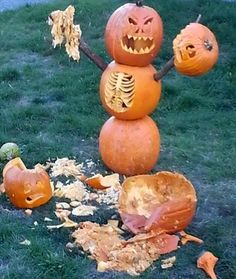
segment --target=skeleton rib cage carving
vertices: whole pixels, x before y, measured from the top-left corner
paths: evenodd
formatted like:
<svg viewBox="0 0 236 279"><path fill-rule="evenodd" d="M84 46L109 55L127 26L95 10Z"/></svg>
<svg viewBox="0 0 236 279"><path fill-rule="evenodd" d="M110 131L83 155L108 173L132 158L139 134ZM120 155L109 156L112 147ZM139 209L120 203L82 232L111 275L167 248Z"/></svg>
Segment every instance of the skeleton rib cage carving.
<svg viewBox="0 0 236 279"><path fill-rule="evenodd" d="M112 72L105 86L105 100L108 106L112 109L117 112L123 112L127 110L132 106L134 97L135 90L135 81L134 77L130 74L121 72Z"/></svg>

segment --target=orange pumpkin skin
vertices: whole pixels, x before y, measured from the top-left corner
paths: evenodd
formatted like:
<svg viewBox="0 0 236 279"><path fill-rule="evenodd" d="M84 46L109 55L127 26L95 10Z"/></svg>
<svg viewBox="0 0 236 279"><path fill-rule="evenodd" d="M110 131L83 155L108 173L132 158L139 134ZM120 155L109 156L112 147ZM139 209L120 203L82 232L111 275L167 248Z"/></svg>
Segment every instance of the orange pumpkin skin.
<svg viewBox="0 0 236 279"><path fill-rule="evenodd" d="M127 178L123 183L121 192L119 198L119 212L123 221L128 228L135 233L138 233L146 231L154 231L159 234L166 233L172 233L183 230L191 222L196 210L197 199L195 190L191 182L182 175L180 174L164 171L151 175L140 175Z"/></svg>
<svg viewBox="0 0 236 279"><path fill-rule="evenodd" d="M14 206L21 208L34 208L46 203L52 196L52 188L50 184L50 179L48 175L44 169L37 167L33 170L27 169L19 157L8 162L3 171L3 181L6 193Z"/></svg>
<svg viewBox="0 0 236 279"><path fill-rule="evenodd" d="M162 21L158 13L152 8L145 6L139 7L135 4L127 3L116 10L111 16L108 21L105 32L105 44L108 51L111 56L116 62L132 66L145 66L151 63L159 51L163 37L163 28Z"/></svg>
<svg viewBox="0 0 236 279"><path fill-rule="evenodd" d="M173 40L174 60L174 64L177 71L185 75L190 76L198 76L203 74L207 72L214 66L218 59L219 53L218 45L215 37L213 33L205 26L199 23L191 23L185 27L177 37Z"/></svg>
<svg viewBox="0 0 236 279"><path fill-rule="evenodd" d="M115 172L129 176L131 175L147 173L153 168L158 159L160 148L160 138L158 129L154 121L150 117L146 116L144 118L132 121L120 120L113 117L109 118L102 127L99 138L99 149L102 159L107 167Z"/></svg>
<svg viewBox="0 0 236 279"><path fill-rule="evenodd" d="M132 120L141 118L151 113L156 107L159 101L161 94L161 81L156 82L153 77L156 72L155 68L151 65L144 67L135 67L119 64L118 64L113 61L109 64L107 68L103 73L100 84L100 98L103 106L108 113L119 119Z"/></svg>

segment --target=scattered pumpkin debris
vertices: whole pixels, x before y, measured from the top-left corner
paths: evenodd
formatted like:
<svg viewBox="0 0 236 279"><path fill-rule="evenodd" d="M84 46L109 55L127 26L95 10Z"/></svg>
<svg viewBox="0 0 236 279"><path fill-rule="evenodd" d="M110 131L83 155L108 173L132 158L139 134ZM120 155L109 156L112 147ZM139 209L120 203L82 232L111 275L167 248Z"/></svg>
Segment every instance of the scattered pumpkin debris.
<svg viewBox="0 0 236 279"><path fill-rule="evenodd" d="M20 242L19 244L27 246L30 246L31 245L31 241L26 239L25 240Z"/></svg>
<svg viewBox="0 0 236 279"><path fill-rule="evenodd" d="M209 251L206 251L198 258L197 263L197 267L203 269L208 275L211 279L217 279L217 277L215 273L214 268L218 260L218 259L213 253Z"/></svg>
<svg viewBox="0 0 236 279"><path fill-rule="evenodd" d="M93 212L97 210L97 207L88 205L82 205L82 204L78 206L74 208L73 207L72 214L72 215L77 216L85 216L92 215L95 213Z"/></svg>
<svg viewBox="0 0 236 279"><path fill-rule="evenodd" d="M56 190L54 192L54 196L61 198L63 197L71 200L72 201L76 201L74 200L80 201L84 200L86 192L85 188L82 182L78 180L75 181L67 185L64 185L60 182L58 182L56 186Z"/></svg>
<svg viewBox="0 0 236 279"><path fill-rule="evenodd" d="M162 265L161 263L161 268L163 269L167 269L172 267L176 261L176 256L172 256L174 257L170 257L166 259L162 260L161 261Z"/></svg>
<svg viewBox="0 0 236 279"><path fill-rule="evenodd" d="M56 204L56 208L59 209L69 209L70 208L70 204L69 204L65 202L59 202L57 203Z"/></svg>
<svg viewBox="0 0 236 279"><path fill-rule="evenodd" d="M203 242L203 240L199 238L192 235L185 233L187 232L181 231L179 233L181 237L181 241L182 245L184 245L189 242L194 242L200 244L204 243Z"/></svg>
<svg viewBox="0 0 236 279"><path fill-rule="evenodd" d="M120 186L119 178L119 174L117 173L115 173L110 175L104 176L103 176L100 174L95 175L86 179L85 178L85 183L89 185L91 187L99 190L103 190L108 188L112 186Z"/></svg>
<svg viewBox="0 0 236 279"><path fill-rule="evenodd" d="M5 193L5 189L4 184L3 182L1 185L0 183L0 194L3 193Z"/></svg>
<svg viewBox="0 0 236 279"><path fill-rule="evenodd" d="M69 228L74 228L78 227L78 223L75 222L71 220L67 217L64 217L64 221L65 220L62 224L56 225L47 226L48 229L58 229L62 227Z"/></svg>
<svg viewBox="0 0 236 279"><path fill-rule="evenodd" d="M169 252L177 249L178 240L178 236L156 235L151 235L151 237L143 237L141 240L139 235L132 238L130 242L121 237L121 232L116 230L114 227L109 224L103 225L101 226L98 224L90 222L81 222L77 230L73 232L72 237L75 237L75 244L91 255L91 258L97 260L97 270L101 272L111 270L124 271L131 275L138 275L151 265L155 260L159 258L160 254ZM174 246L172 236L174 239Z"/></svg>
<svg viewBox="0 0 236 279"><path fill-rule="evenodd" d="M52 222L53 220L51 218L45 217L44 220L46 222Z"/></svg>
<svg viewBox="0 0 236 279"><path fill-rule="evenodd" d="M54 212L57 217L62 221L64 221L71 213L71 211L70 210L62 209L58 209Z"/></svg>
<svg viewBox="0 0 236 279"><path fill-rule="evenodd" d="M70 204L71 207L76 207L80 205L81 203L78 201L71 201Z"/></svg>
<svg viewBox="0 0 236 279"><path fill-rule="evenodd" d="M76 160L74 160L70 159L66 157L64 158L58 158L54 163L50 162L51 170L50 176L52 177L65 176L67 177L72 176L80 178L81 176L85 176L82 174L81 165L76 164Z"/></svg>
<svg viewBox="0 0 236 279"><path fill-rule="evenodd" d="M31 209L27 209L24 211L27 216L31 216L32 214L32 210Z"/></svg>

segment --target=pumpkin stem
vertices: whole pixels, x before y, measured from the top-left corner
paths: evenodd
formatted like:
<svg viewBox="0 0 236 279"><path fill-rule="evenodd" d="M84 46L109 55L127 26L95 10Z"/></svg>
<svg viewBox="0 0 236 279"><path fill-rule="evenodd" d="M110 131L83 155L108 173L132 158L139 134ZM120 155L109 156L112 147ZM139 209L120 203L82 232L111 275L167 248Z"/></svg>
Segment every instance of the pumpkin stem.
<svg viewBox="0 0 236 279"><path fill-rule="evenodd" d="M138 7L142 7L143 5L143 0L137 0L136 3L136 4Z"/></svg>

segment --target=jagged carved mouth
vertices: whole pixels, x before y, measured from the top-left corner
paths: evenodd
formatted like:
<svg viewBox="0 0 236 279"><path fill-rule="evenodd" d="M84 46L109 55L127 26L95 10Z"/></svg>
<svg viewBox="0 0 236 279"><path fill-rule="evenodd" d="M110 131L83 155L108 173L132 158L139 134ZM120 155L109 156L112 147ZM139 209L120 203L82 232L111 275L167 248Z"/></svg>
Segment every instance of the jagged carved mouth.
<svg viewBox="0 0 236 279"><path fill-rule="evenodd" d="M122 39L121 43L122 49L130 53L135 54L147 54L151 52L151 51L155 46L153 42L153 38L152 37L138 36L125 35Z"/></svg>

